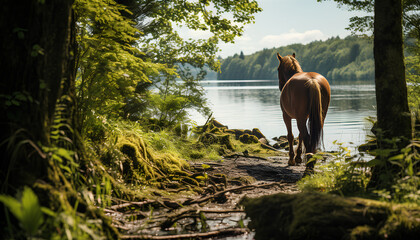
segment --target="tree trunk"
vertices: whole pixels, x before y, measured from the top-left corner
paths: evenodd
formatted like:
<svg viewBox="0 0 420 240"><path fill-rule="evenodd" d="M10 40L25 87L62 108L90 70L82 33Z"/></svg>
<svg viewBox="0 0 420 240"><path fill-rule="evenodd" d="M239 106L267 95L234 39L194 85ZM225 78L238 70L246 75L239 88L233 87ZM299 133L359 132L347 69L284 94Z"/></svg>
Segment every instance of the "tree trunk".
<svg viewBox="0 0 420 240"><path fill-rule="evenodd" d="M403 49L402 24L402 8L400 0L383 0L379 1L375 1L374 36L375 79L376 91L378 126L381 135L379 140L387 139L400 138L404 145L411 137L411 121L407 98L407 90L405 78L405 71ZM389 147L386 143L380 140L380 147L384 146Z"/></svg>
<svg viewBox="0 0 420 240"><path fill-rule="evenodd" d="M377 117L376 135L379 149L400 149L406 146L411 138L411 121L407 97L407 88L405 78L405 71L403 49L402 24L402 7L401 0L375 0L374 33L375 82L376 87ZM379 176L383 169L384 164L380 167L374 167L371 186L379 185ZM384 158L380 160L387 161Z"/></svg>
<svg viewBox="0 0 420 240"><path fill-rule="evenodd" d="M73 91L74 71L69 63L71 44L72 5L73 0L29 0L24 2L12 0L4 0L0 9L0 27L2 36L0 40L0 67L2 80L0 84L0 105L2 112L0 116L0 149L1 153L0 174L1 192L7 192L24 184L30 185L36 178L46 178L46 163L39 146L47 146L50 142L50 129L52 125L57 103L60 97Z"/></svg>

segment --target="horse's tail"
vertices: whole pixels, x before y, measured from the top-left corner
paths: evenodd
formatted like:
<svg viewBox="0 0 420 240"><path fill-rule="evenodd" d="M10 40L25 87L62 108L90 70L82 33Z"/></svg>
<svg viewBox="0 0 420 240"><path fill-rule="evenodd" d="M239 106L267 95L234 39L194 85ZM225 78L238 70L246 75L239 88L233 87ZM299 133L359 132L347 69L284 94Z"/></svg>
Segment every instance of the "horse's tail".
<svg viewBox="0 0 420 240"><path fill-rule="evenodd" d="M321 91L319 83L313 79L308 81L310 102L309 117L308 125L309 131L309 145L307 150L314 153L319 146L322 141L323 129L323 115L322 110Z"/></svg>

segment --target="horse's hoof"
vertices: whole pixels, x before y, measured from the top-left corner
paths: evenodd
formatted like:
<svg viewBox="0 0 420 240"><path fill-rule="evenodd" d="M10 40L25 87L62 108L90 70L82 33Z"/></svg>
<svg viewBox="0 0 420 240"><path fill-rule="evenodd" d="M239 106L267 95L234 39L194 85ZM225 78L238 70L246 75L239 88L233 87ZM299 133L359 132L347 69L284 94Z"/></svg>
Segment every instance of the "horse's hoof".
<svg viewBox="0 0 420 240"><path fill-rule="evenodd" d="M298 164L302 163L302 159L300 158L295 158L296 165L297 164Z"/></svg>
<svg viewBox="0 0 420 240"><path fill-rule="evenodd" d="M294 166L297 164L293 161L289 161L288 164L290 166Z"/></svg>

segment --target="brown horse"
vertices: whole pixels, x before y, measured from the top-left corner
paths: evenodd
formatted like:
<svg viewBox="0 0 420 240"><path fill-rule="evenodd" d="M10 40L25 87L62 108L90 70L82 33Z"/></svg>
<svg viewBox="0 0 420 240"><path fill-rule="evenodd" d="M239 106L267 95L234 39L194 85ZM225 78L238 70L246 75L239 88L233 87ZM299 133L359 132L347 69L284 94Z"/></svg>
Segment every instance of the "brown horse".
<svg viewBox="0 0 420 240"><path fill-rule="evenodd" d="M307 153L314 153L322 140L322 131L324 120L326 116L330 100L330 87L326 78L319 74L314 72L303 72L298 62L295 58L295 54L283 57L277 52L277 57L279 61L278 71L279 85L281 93L280 100L280 104L283 114L283 118L288 132L287 136L289 144L289 159L288 164L293 165L301 163L302 143L303 142ZM299 132L299 141L295 157L293 147L293 143L294 137L292 132L291 119L296 119ZM306 123L309 118L308 128ZM313 163L309 166L309 167L313 168Z"/></svg>

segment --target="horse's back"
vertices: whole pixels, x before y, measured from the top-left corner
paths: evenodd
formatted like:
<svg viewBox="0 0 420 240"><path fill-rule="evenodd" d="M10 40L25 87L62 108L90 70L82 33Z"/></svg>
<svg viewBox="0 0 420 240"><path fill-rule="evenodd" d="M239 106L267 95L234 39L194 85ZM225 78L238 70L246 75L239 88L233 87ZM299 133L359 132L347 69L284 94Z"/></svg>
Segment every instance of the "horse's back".
<svg viewBox="0 0 420 240"><path fill-rule="evenodd" d="M290 78L285 85L282 91L280 101L281 108L292 118L296 119L302 117L308 117L308 109L310 104L309 93L310 82L314 82L318 83L321 92L321 96L323 109L325 115L329 105L330 95L330 87L328 82L326 78L319 73L311 72L300 72L302 73L297 73Z"/></svg>

